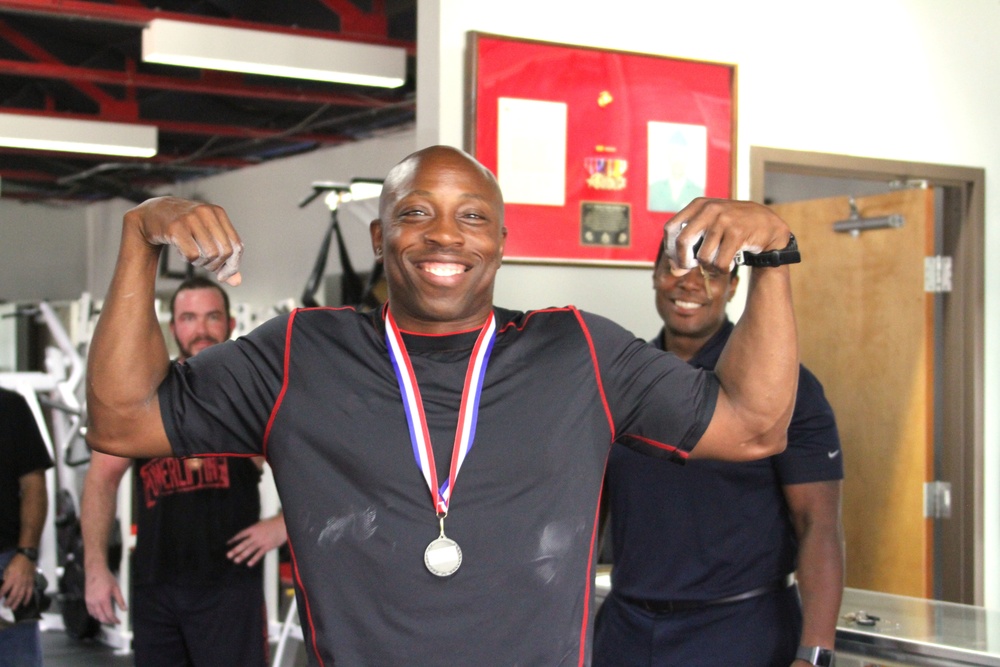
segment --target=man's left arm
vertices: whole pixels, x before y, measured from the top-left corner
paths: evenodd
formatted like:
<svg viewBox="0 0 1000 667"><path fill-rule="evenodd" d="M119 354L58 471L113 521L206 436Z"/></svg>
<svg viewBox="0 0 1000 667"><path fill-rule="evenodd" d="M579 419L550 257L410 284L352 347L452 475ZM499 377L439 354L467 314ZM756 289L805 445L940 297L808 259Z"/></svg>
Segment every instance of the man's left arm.
<svg viewBox="0 0 1000 667"><path fill-rule="evenodd" d="M692 457L731 460L751 460L780 453L786 447L788 426L795 402L799 364L798 340L792 303L790 274L787 266L751 268L745 309L734 329L715 368L720 384L715 412L707 429L691 453ZM699 264L728 272L738 252L769 252L787 248L792 235L788 225L769 208L752 202L706 199L695 200L676 215L665 228L665 250L676 272L696 270Z"/></svg>
<svg viewBox="0 0 1000 667"><path fill-rule="evenodd" d="M20 496L20 521L21 525L18 543L18 547L38 549L48 509L47 489L44 468L24 474L19 478ZM29 601L33 595L36 567L36 563L21 553L17 553L3 572L3 584L0 590L0 597L5 598L5 604L10 608L15 609Z"/></svg>
<svg viewBox="0 0 1000 667"><path fill-rule="evenodd" d="M839 614L844 582L844 545L841 518L841 481L823 481L782 486L798 541L798 565L796 573L803 613L803 627L799 645L834 649L837 619ZM798 660L792 664L807 666L807 662Z"/></svg>

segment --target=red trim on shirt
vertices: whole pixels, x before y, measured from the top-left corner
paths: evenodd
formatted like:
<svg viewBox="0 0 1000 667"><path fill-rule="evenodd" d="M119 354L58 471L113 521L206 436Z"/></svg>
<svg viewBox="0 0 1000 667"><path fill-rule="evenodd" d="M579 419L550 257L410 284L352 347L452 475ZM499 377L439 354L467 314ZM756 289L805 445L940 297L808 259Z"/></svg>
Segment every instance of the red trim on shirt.
<svg viewBox="0 0 1000 667"><path fill-rule="evenodd" d="M286 327L284 359L283 360L283 378L282 387L278 395L272 408L264 434L262 446L262 452L266 460L267 457L267 447L272 427L288 387L289 381L289 373L291 342L294 320L298 310L294 310L290 315Z"/></svg>
<svg viewBox="0 0 1000 667"><path fill-rule="evenodd" d="M302 582L295 554L295 550L289 538L288 544L291 557L293 574L305 605L306 619L309 628L313 652L320 666L321 667L325 664L319 651L317 643L317 635L311 613L311 607L308 600L308 596ZM302 620L300 612L300 626Z"/></svg>
<svg viewBox="0 0 1000 667"><path fill-rule="evenodd" d="M604 390L595 349L592 338L581 313L574 307L570 307L580 325L587 342L592 360L596 382L608 422L612 443L616 438L614 423Z"/></svg>
<svg viewBox="0 0 1000 667"><path fill-rule="evenodd" d="M330 307L322 306L307 308L298 308L293 310L290 315L286 326L285 347L283 363L283 381L281 389L270 414L263 438L262 449L263 456L267 459L267 446L271 430L284 397L289 383L289 371L292 335L295 316L300 312L316 310L356 310L353 306Z"/></svg>
<svg viewBox="0 0 1000 667"><path fill-rule="evenodd" d="M519 331L523 330L530 318L536 314L557 312L576 311L575 307L571 306L565 307L556 307L530 311L524 314L523 322L521 326L517 326L512 322L508 322L498 329L498 334L513 326Z"/></svg>
<svg viewBox="0 0 1000 667"><path fill-rule="evenodd" d="M660 442L641 436L629 434L625 434L625 437L642 442L656 448L673 453L686 460L689 457L690 453L675 446Z"/></svg>
<svg viewBox="0 0 1000 667"><path fill-rule="evenodd" d="M594 582L594 564L595 560L594 547L599 535L601 502L604 488L603 482L599 491L596 505L589 551L583 614L581 621L581 627L579 657L578 667L584 667L586 652L586 635L589 619L589 609L591 597L591 589ZM603 478L606 473L608 460L610 456L610 447L605 461Z"/></svg>

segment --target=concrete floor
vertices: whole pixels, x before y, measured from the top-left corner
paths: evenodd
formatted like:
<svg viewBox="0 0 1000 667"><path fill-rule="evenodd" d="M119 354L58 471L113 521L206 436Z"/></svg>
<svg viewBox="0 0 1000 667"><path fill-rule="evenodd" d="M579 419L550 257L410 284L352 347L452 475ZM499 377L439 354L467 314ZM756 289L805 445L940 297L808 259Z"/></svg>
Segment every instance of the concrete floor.
<svg viewBox="0 0 1000 667"><path fill-rule="evenodd" d="M132 655L116 655L113 649L91 640L83 641L73 639L62 630L49 630L42 633L43 660L45 667L130 667L133 663Z"/></svg>

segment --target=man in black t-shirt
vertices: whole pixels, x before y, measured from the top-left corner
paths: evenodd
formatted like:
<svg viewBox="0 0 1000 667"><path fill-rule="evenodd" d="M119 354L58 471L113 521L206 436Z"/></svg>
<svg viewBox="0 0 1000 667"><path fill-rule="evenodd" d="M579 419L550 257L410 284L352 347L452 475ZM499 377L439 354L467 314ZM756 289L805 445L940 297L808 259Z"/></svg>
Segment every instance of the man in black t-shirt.
<svg viewBox="0 0 1000 667"><path fill-rule="evenodd" d="M48 508L48 501L45 471L53 465L37 423L24 397L12 391L0 388L0 498L0 603L11 613L28 606L34 596L39 544ZM0 667L33 667L42 665L42 658L38 622L26 620L9 626L0 619Z"/></svg>
<svg viewBox="0 0 1000 667"><path fill-rule="evenodd" d="M150 307L160 246L167 244L232 284L238 284L242 244L223 208L171 198L153 199L126 213L118 264L91 346L88 375L89 440L94 448L119 455L265 454L274 472L288 525L299 610L311 664L513 664L584 665L589 663L593 566L600 482L609 449L618 434L629 433L647 453L675 457L756 458L781 452L794 401L798 356L787 267L754 268L746 312L730 338L726 357L711 374L691 368L604 319L569 307L522 313L493 307L493 287L506 239L502 196L494 176L470 156L452 147L436 146L413 153L388 172L371 232L372 248L385 270L389 303L378 313L362 314L349 309L306 309L269 321L242 339L214 347L184 367L170 367ZM689 271L700 264L728 266L740 250L772 251L791 244L787 224L757 204L698 199L664 230L669 253Z"/></svg>
<svg viewBox="0 0 1000 667"><path fill-rule="evenodd" d="M115 606L126 609L125 598L107 561L107 547L116 510L117 489L124 474L134 466L136 547L131 559L131 609L136 663L143 666L167 665L264 666L268 661L268 633L264 606L261 558L286 540L282 515L260 521L260 458L215 456L190 458L157 457L132 460L93 452L84 484L81 518L85 549L86 599L89 613L103 623L118 624ZM183 281L171 299L171 330L180 351L178 363L184 363L204 350L229 338L235 321L229 315L228 294L217 284L202 277Z"/></svg>

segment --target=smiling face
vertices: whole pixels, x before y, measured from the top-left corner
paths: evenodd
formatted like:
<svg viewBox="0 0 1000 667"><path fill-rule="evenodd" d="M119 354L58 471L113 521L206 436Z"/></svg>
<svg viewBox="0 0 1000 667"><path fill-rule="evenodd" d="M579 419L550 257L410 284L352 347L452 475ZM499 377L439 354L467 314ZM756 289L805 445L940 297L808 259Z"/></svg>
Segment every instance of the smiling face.
<svg viewBox="0 0 1000 667"><path fill-rule="evenodd" d="M372 221L370 229L376 259L384 264L390 307L400 329L424 333L443 333L470 329L483 325L491 309L495 275L500 266L507 229L503 225L503 203L499 188L491 174L471 157L457 149L437 146L417 152L394 167L386 178L380 202L380 220Z"/></svg>
<svg viewBox="0 0 1000 667"><path fill-rule="evenodd" d="M673 275L669 268L669 260L661 256L656 265L653 276L657 310L664 323L666 335L665 346L667 350L674 352L683 359L688 360L720 329L725 319L725 308L734 295L739 279L729 273L712 271L705 274L698 268L680 276Z"/></svg>

